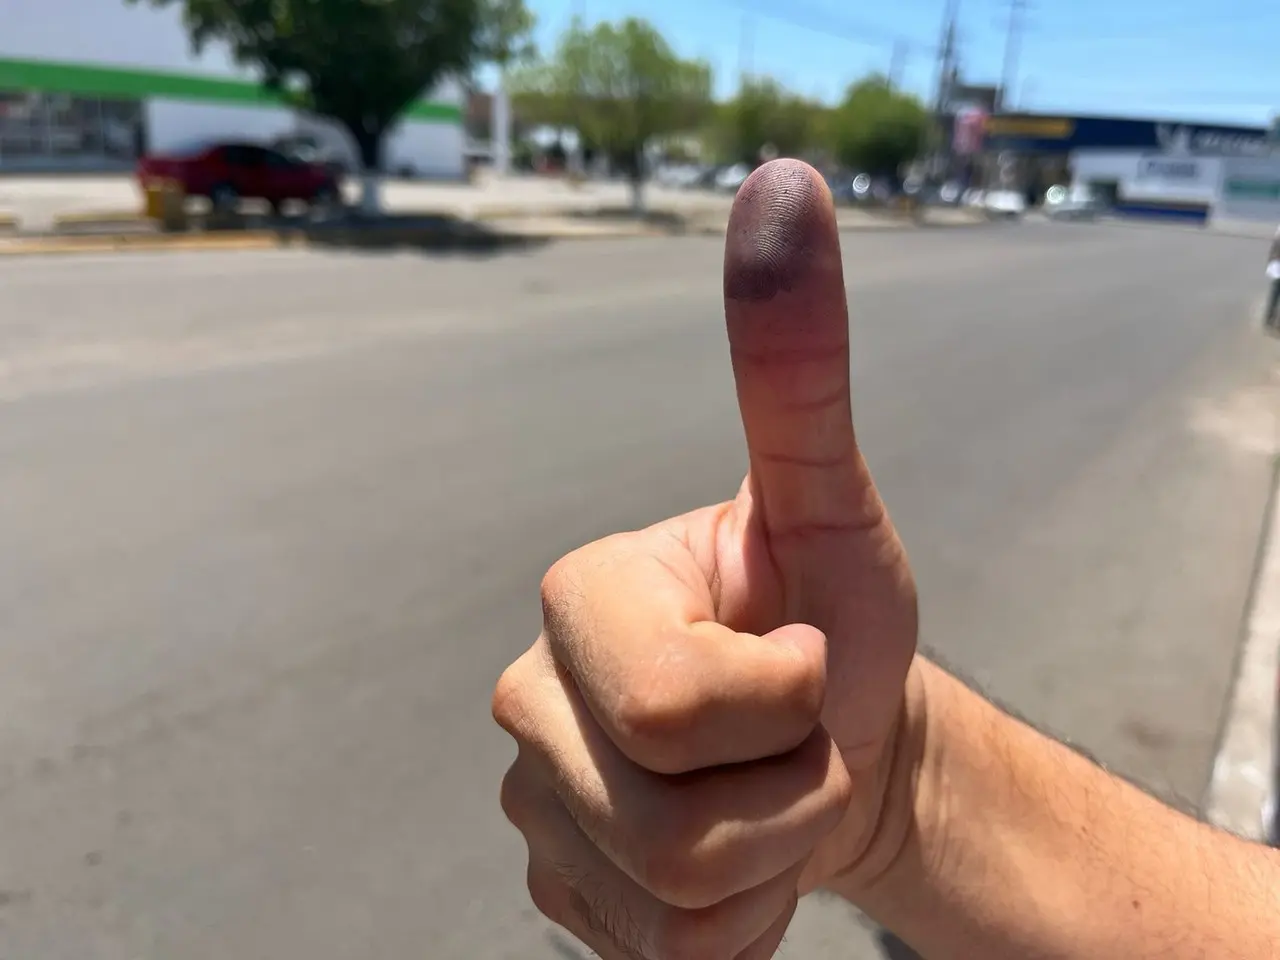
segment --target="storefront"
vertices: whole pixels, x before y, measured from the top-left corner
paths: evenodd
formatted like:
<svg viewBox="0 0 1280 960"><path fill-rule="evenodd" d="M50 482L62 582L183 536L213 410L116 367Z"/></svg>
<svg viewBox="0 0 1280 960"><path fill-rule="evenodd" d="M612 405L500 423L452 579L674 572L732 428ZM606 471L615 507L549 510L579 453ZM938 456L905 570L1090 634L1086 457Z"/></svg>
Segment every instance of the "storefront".
<svg viewBox="0 0 1280 960"><path fill-rule="evenodd" d="M1206 221L1219 201L1227 162L1250 157L1269 165L1270 143L1266 128L1116 118L1012 115L990 117L987 124L986 153L1018 168L1025 183L1029 171L1088 186L1108 197L1113 207L1120 213Z"/></svg>
<svg viewBox="0 0 1280 960"><path fill-rule="evenodd" d="M1215 217L1225 220L1242 220L1266 223L1270 225L1280 225L1280 156L1274 157L1238 157L1224 160L1220 190L1214 213Z"/></svg>
<svg viewBox="0 0 1280 960"><path fill-rule="evenodd" d="M202 139L245 139L261 142L300 133L316 134L358 168L358 155L349 137L331 124L298 114L264 91L251 73L235 66L227 52L213 44L199 56L193 55L177 9L125 5L119 0L0 0L0 171L129 169L142 151L164 149ZM461 177L464 173L463 91L458 83L447 83L410 109L405 120L388 135L384 163L388 171L435 177Z"/></svg>

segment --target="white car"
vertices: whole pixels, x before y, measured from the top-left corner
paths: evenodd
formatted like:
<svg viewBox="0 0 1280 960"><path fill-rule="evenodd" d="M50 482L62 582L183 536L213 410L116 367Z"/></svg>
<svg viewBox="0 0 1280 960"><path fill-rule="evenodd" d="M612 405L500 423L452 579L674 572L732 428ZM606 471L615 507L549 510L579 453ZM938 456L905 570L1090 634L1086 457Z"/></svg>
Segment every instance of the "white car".
<svg viewBox="0 0 1280 960"><path fill-rule="evenodd" d="M715 176L715 186L717 190L728 191L736 191L751 173L751 169L747 164L737 163L722 170Z"/></svg>
<svg viewBox="0 0 1280 960"><path fill-rule="evenodd" d="M658 185L674 189L690 189L696 186L703 172L700 167L690 164L661 166L655 173L654 178Z"/></svg>
<svg viewBox="0 0 1280 960"><path fill-rule="evenodd" d="M1056 185L1047 190L1043 210L1048 218L1058 220L1077 220L1094 219L1105 210L1105 204L1100 196L1087 186L1079 185L1068 187Z"/></svg>
<svg viewBox="0 0 1280 960"><path fill-rule="evenodd" d="M1002 189L986 192L983 201L983 205L989 215L1007 218L1018 218L1026 212L1026 199L1021 191Z"/></svg>

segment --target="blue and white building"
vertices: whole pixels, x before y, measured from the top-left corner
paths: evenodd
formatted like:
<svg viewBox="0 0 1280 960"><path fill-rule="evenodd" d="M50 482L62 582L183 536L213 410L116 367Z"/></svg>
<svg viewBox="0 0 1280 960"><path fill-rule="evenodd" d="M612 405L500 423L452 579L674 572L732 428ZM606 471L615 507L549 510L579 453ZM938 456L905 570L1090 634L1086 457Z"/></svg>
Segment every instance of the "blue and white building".
<svg viewBox="0 0 1280 960"><path fill-rule="evenodd" d="M1168 217L1203 222L1218 217L1280 220L1280 151L1273 150L1274 142L1268 128L1143 119L1016 114L991 116L987 121L985 146L986 152L1021 158L1027 163L1064 161L1073 185L1087 185L1107 196L1119 213Z"/></svg>

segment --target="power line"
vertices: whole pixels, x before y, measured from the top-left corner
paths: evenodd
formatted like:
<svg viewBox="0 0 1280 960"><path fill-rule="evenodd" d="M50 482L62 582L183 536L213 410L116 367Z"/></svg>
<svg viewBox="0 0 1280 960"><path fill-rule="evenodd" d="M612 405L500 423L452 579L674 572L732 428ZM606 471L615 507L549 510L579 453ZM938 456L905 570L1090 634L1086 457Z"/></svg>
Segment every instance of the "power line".
<svg viewBox="0 0 1280 960"><path fill-rule="evenodd" d="M728 5L776 22L784 23L860 45L878 47L900 43L908 50L931 53L936 50L934 46L872 22L833 13L820 7L797 0L788 0L783 13L783 6L765 3L760 0L721 0Z"/></svg>

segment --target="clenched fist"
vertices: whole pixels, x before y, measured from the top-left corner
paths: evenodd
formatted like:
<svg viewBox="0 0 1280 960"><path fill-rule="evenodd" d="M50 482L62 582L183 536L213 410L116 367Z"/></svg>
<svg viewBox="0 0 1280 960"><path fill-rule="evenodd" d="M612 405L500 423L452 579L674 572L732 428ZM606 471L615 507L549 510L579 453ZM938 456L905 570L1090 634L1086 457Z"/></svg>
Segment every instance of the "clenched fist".
<svg viewBox="0 0 1280 960"><path fill-rule="evenodd" d="M725 314L751 469L736 498L635 532L619 534L581 548L555 564L543 582L544 630L530 650L505 672L494 695L494 716L520 747L502 786L502 808L529 843L529 890L538 908L604 957L656 960L772 957L802 895L839 877L874 876L917 625L915 590L907 560L856 443L850 404L848 321L835 213L823 179L802 162L776 161L757 170L741 188L730 217L724 269Z"/></svg>

